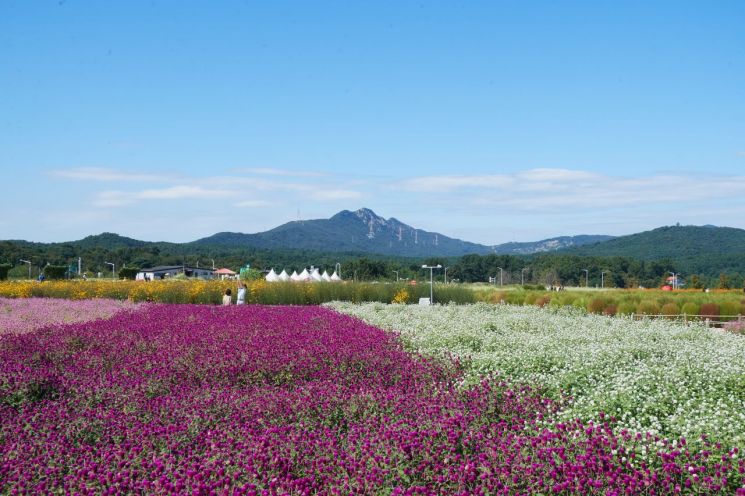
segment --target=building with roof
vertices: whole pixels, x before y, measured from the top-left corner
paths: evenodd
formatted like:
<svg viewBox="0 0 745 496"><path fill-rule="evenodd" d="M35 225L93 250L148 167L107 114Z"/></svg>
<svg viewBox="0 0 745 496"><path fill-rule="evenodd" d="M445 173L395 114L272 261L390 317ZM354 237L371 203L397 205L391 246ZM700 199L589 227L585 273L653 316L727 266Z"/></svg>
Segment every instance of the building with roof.
<svg viewBox="0 0 745 496"><path fill-rule="evenodd" d="M183 266L185 265L179 265L177 266L159 266L141 269L135 276L135 280L158 280L170 278L182 274L187 277L191 277L203 279L211 279L215 277L215 270L210 268Z"/></svg>

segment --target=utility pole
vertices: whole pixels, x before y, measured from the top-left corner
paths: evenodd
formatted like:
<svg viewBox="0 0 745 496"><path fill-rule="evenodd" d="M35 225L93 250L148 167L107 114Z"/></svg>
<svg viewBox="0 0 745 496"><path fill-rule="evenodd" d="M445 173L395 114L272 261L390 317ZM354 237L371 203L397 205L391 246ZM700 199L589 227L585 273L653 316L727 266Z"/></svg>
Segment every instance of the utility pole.
<svg viewBox="0 0 745 496"><path fill-rule="evenodd" d="M422 265L423 270L424 269L429 269L430 271L430 305L434 304L433 303L433 270L442 268L441 264L439 264L435 266L427 265Z"/></svg>

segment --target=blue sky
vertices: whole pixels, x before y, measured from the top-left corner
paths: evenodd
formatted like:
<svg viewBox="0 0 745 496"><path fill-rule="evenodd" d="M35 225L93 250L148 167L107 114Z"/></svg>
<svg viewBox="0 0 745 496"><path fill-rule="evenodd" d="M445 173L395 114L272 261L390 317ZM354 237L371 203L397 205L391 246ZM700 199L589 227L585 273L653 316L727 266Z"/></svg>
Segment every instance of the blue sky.
<svg viewBox="0 0 745 496"><path fill-rule="evenodd" d="M326 218L343 209L371 208L384 217L393 216L416 227L487 244L578 234L628 234L675 223L724 225L745 228L745 2L358 2L20 1L0 2L0 167L6 184L0 199L0 238L64 242L107 231L147 240L189 241L221 231L258 232L298 218Z"/></svg>

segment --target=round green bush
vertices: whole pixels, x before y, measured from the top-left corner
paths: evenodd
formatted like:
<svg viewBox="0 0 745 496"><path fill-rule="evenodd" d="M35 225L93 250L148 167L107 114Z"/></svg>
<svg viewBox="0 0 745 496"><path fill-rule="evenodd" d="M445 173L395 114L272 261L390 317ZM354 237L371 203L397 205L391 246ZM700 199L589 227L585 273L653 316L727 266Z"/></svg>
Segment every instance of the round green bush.
<svg viewBox="0 0 745 496"><path fill-rule="evenodd" d="M731 316L727 318L723 318L723 320L736 320L738 315L741 313L741 303L734 301L726 301L720 304L720 315L725 316Z"/></svg>
<svg viewBox="0 0 745 496"><path fill-rule="evenodd" d="M624 301L619 304L617 308L617 314L624 315L630 315L636 312L636 306L633 302L629 301Z"/></svg>
<svg viewBox="0 0 745 496"><path fill-rule="evenodd" d="M700 308L698 304L693 302L687 302L685 303L684 303L681 309L681 313L689 316L694 315L698 315L699 313Z"/></svg>
<svg viewBox="0 0 745 496"><path fill-rule="evenodd" d="M660 314L667 316L676 316L680 314L680 309L676 303L670 302L665 304L664 304L660 310Z"/></svg>
<svg viewBox="0 0 745 496"><path fill-rule="evenodd" d="M636 314L649 315L659 315L660 311L660 307L655 301L651 300L643 300L637 305L636 310Z"/></svg>

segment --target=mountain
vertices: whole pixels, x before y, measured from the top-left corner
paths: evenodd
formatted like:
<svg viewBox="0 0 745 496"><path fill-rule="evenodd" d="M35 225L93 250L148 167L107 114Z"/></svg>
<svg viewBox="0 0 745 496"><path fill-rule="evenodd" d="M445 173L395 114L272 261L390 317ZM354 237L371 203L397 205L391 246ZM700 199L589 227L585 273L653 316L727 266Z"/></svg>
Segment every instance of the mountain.
<svg viewBox="0 0 745 496"><path fill-rule="evenodd" d="M745 230L736 228L708 226L681 226L677 225L661 227L653 230L615 238L607 241L570 248L562 251L574 254L592 256L623 256L642 260L679 259L706 257L741 255L745 256Z"/></svg>
<svg viewBox="0 0 745 496"><path fill-rule="evenodd" d="M267 249L287 248L337 252L357 252L409 257L458 256L469 254L486 254L490 253L518 255L552 251L562 248L610 239L610 236L566 236L528 243L509 243L493 246L482 245L448 237L442 234L415 228L394 218L385 219L366 207L355 211L344 210L328 219L321 219L289 222L268 231L252 234L225 232L195 241L194 245L231 246L248 246Z"/></svg>
<svg viewBox="0 0 745 496"><path fill-rule="evenodd" d="M415 228L394 218L386 219L377 215L371 209L363 208L353 212L345 209L328 219L320 219L289 222L268 231L252 234L225 232L195 241L194 245L231 246L238 245L269 249L287 248L322 251L372 253L395 256L419 257L438 256L458 256L471 253L489 253L493 251L491 247L448 237L444 235Z"/></svg>
<svg viewBox="0 0 745 496"><path fill-rule="evenodd" d="M562 236L535 242L510 242L494 246L493 251L498 254L521 255L549 252L580 246L602 242L614 239L614 236L600 235L579 235L575 236Z"/></svg>

